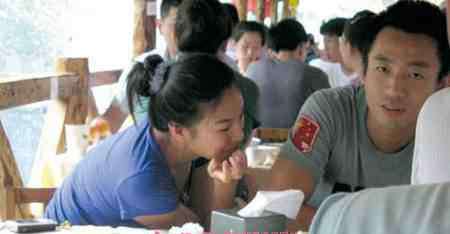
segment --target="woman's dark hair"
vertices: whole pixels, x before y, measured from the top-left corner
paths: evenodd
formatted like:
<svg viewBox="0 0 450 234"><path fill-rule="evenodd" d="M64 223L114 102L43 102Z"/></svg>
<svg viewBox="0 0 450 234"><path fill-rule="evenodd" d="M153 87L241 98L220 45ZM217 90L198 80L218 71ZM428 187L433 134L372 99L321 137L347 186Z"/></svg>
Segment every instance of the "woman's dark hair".
<svg viewBox="0 0 450 234"><path fill-rule="evenodd" d="M224 91L232 86L235 81L234 73L228 66L223 63L215 56L204 54L193 54L184 56L174 63L164 63L161 57L157 55L153 55L146 58L144 63L136 63L129 74L127 84L127 95L130 112L133 113L135 103L139 96L150 98L149 107L149 117L153 127L160 131L167 132L170 121L176 123L182 126L190 127L202 118L200 104L213 103L219 100L222 96Z"/></svg>
<svg viewBox="0 0 450 234"><path fill-rule="evenodd" d="M372 30L374 21L376 14L368 10L363 10L354 15L351 19L347 21L344 28L343 35L345 39L351 46L351 47L355 48L362 54L365 48L367 48L369 41L370 30Z"/></svg>
<svg viewBox="0 0 450 234"><path fill-rule="evenodd" d="M175 26L175 36L177 40L177 45L180 52L198 52L216 54L221 46L231 35L231 26L228 20L228 16L222 4L217 0L183 0L178 9Z"/></svg>

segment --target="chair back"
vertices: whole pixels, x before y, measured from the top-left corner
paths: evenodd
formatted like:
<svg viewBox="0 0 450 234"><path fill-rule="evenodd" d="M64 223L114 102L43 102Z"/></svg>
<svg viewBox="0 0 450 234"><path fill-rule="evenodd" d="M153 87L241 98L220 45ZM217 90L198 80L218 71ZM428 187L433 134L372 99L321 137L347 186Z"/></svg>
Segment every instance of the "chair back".
<svg viewBox="0 0 450 234"><path fill-rule="evenodd" d="M287 128L258 128L256 133L256 137L260 138L262 141L267 142L284 142L287 140L289 132L289 129Z"/></svg>
<svg viewBox="0 0 450 234"><path fill-rule="evenodd" d="M6 187L6 219L15 219L17 218L16 214L16 210L19 205L31 203L41 203L46 207L48 203L51 199L56 189L54 188L36 188L14 187Z"/></svg>

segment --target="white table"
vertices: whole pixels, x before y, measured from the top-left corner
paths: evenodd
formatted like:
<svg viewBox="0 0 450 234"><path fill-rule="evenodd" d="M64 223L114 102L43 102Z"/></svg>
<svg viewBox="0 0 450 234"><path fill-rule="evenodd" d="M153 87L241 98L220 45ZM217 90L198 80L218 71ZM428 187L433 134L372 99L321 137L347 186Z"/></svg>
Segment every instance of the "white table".
<svg viewBox="0 0 450 234"><path fill-rule="evenodd" d="M151 230L140 228L119 227L115 228L110 227L106 226L93 226L87 225L89 226L73 226L69 228L65 229L59 228L55 231L47 232L39 232L39 234L159 234L166 234L169 232L166 230ZM5 228L4 223L0 223L0 234L12 234L15 233L10 231Z"/></svg>

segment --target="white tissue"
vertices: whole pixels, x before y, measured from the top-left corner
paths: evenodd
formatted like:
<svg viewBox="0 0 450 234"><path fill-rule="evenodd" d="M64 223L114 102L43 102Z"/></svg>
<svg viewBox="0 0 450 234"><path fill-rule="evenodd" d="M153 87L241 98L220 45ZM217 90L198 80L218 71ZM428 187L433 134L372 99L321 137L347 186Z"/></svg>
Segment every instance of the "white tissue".
<svg viewBox="0 0 450 234"><path fill-rule="evenodd" d="M169 229L168 234L203 234L204 232L204 230L202 226L197 223L187 223L180 227L174 226Z"/></svg>
<svg viewBox="0 0 450 234"><path fill-rule="evenodd" d="M265 210L270 211L276 213L282 214L291 219L295 219L298 213L304 199L304 193L299 190L287 190L283 191L258 191L254 199L245 207L238 211L238 214L243 217L260 217Z"/></svg>

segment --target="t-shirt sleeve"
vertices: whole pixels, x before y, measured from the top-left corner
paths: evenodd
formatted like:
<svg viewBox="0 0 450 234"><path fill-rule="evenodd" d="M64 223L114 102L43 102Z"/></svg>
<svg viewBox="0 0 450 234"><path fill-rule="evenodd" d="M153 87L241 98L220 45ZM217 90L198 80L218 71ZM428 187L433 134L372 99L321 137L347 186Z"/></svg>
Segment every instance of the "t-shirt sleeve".
<svg viewBox="0 0 450 234"><path fill-rule="evenodd" d="M328 162L333 145L334 134L333 115L331 114L332 108L330 103L323 91L318 91L311 95L302 107L295 123L291 129L287 140L281 148L281 157L291 160L298 164L301 167L308 170L312 175L314 179L314 183L318 184L323 175Z"/></svg>
<svg viewBox="0 0 450 234"><path fill-rule="evenodd" d="M172 180L167 176L165 176L164 171L153 170L153 172L149 171L142 172L128 178L121 182L117 188L117 197L120 210L120 215L123 220L129 220L139 216L159 215L175 211L177 204L177 195L175 186Z"/></svg>

